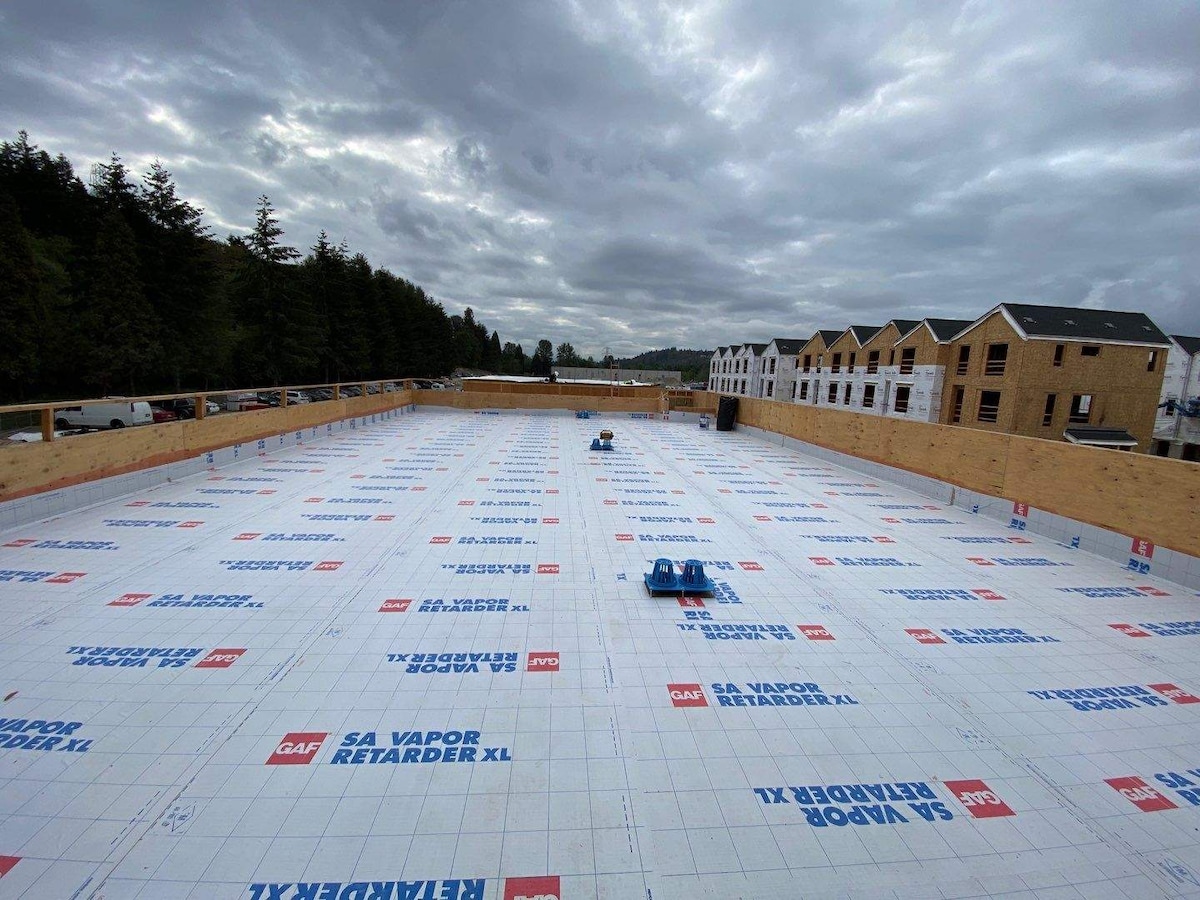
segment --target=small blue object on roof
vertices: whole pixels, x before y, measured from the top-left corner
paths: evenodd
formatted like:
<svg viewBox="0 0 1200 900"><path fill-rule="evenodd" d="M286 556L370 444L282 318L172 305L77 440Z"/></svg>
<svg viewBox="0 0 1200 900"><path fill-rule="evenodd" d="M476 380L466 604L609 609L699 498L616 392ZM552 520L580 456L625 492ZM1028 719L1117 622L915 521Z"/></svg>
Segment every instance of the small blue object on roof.
<svg viewBox="0 0 1200 900"><path fill-rule="evenodd" d="M600 436L592 440L589 449L595 451L613 451L612 441L613 435L611 431L606 429L600 432Z"/></svg>
<svg viewBox="0 0 1200 900"><path fill-rule="evenodd" d="M708 429L710 424L709 418L707 414L702 414L699 419L699 429Z"/></svg>
<svg viewBox="0 0 1200 900"><path fill-rule="evenodd" d="M680 588L686 593L712 593L714 589L714 582L705 576L702 562L695 559L687 559L684 564L683 573L680 579Z"/></svg>
<svg viewBox="0 0 1200 900"><path fill-rule="evenodd" d="M590 419L590 411L586 410L580 410L576 412L575 417L578 419Z"/></svg>
<svg viewBox="0 0 1200 900"><path fill-rule="evenodd" d="M681 591L679 579L675 572L672 560L665 558L659 558L655 560L652 572L644 576L644 580L647 587L652 594L656 592L677 592Z"/></svg>

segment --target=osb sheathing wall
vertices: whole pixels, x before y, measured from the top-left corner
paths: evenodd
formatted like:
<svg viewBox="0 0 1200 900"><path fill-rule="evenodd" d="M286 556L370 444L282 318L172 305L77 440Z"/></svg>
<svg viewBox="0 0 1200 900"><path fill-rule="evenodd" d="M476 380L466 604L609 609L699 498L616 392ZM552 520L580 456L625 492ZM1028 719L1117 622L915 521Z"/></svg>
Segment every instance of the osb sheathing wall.
<svg viewBox="0 0 1200 900"><path fill-rule="evenodd" d="M664 408L663 393L657 389L652 396L638 397L608 397L506 392L486 393L475 390L460 392L429 390L414 390L412 394L416 405L438 406L459 409L545 409L594 410L604 412L661 412Z"/></svg>
<svg viewBox="0 0 1200 900"><path fill-rule="evenodd" d="M14 499L195 457L213 450L354 417L371 415L412 403L410 391L397 392L253 411L220 414L208 418L112 430L61 439L48 444L39 442L5 447L0 453L0 501Z"/></svg>
<svg viewBox="0 0 1200 900"><path fill-rule="evenodd" d="M1200 557L1200 465L1136 453L1090 448L1059 442L773 401L739 398L738 422L830 449L928 476L975 491L1022 502L1036 508L1153 542L1157 545Z"/></svg>

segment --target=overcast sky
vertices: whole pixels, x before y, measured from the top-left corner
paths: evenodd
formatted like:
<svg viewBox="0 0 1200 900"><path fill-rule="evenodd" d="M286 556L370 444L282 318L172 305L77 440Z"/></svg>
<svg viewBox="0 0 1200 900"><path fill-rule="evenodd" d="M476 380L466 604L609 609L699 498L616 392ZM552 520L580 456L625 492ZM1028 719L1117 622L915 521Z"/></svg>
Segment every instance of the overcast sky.
<svg viewBox="0 0 1200 900"><path fill-rule="evenodd" d="M1200 334L1200 4L1193 2L820 3L796 0L743 3L534 2L168 2L11 0L0 7L0 138L26 128L42 148L67 154L81 175L114 150L139 174L159 157L220 237L249 230L257 195L270 195L290 243L306 250L320 230L431 291L453 313L470 304L486 324L531 352L538 337L620 356L669 345L699 348L928 315L973 318L1001 300L1146 311L1167 331Z"/></svg>

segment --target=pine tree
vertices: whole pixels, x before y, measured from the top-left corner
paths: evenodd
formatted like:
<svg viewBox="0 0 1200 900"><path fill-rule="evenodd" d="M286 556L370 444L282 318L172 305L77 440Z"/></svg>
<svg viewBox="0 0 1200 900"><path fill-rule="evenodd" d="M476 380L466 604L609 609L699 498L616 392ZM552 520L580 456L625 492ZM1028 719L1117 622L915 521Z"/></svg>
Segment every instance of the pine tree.
<svg viewBox="0 0 1200 900"><path fill-rule="evenodd" d="M40 283L32 239L20 220L15 203L8 194L0 194L0 283L3 293L0 303L0 332L4 337L0 342L0 380L4 396L21 396L38 382L41 358L38 330Z"/></svg>

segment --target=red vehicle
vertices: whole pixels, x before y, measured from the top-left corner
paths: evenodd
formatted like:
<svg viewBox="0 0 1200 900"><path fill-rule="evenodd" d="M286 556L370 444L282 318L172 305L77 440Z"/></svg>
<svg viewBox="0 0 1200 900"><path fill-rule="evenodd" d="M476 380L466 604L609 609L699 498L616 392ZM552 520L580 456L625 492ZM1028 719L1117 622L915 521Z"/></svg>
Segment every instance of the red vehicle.
<svg viewBox="0 0 1200 900"><path fill-rule="evenodd" d="M175 412L163 409L157 406L150 406L154 424L172 421L176 421L180 418Z"/></svg>

